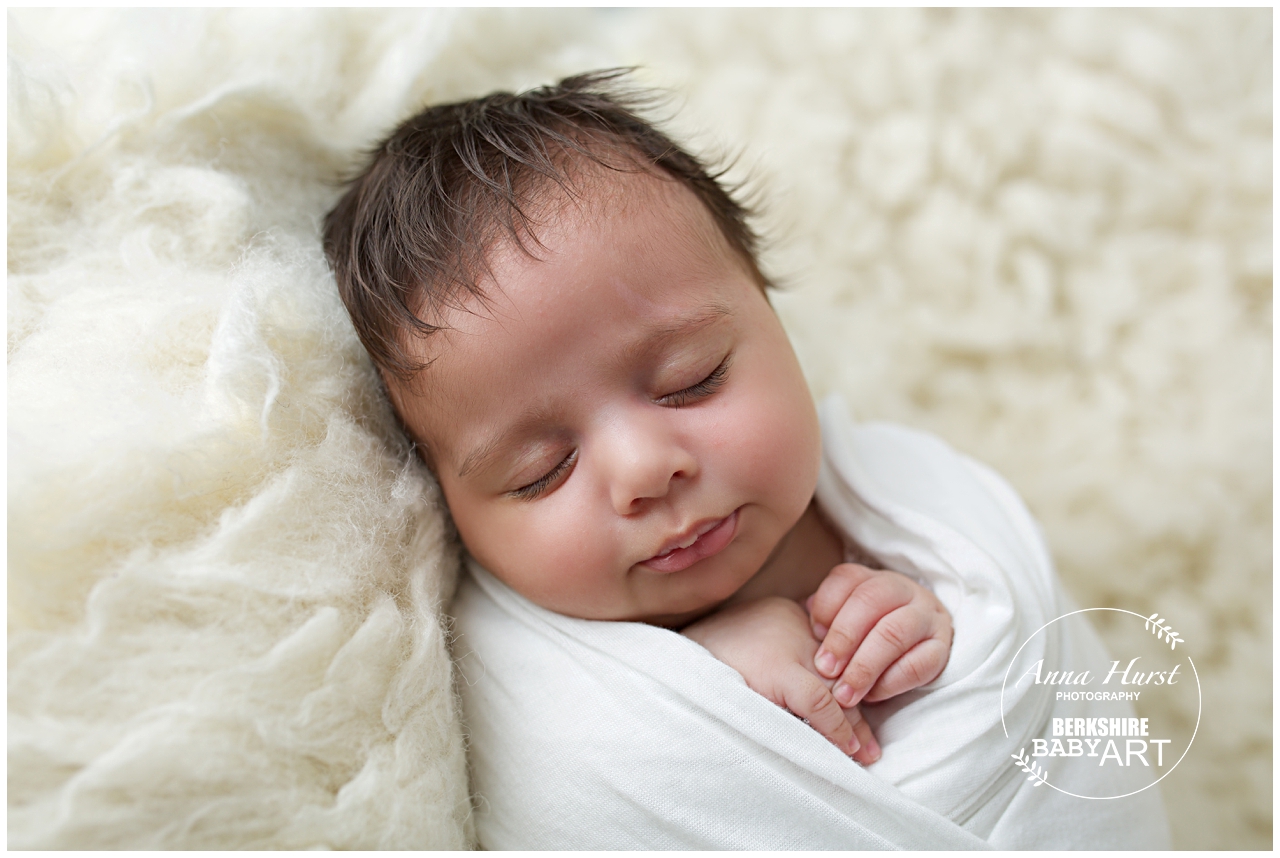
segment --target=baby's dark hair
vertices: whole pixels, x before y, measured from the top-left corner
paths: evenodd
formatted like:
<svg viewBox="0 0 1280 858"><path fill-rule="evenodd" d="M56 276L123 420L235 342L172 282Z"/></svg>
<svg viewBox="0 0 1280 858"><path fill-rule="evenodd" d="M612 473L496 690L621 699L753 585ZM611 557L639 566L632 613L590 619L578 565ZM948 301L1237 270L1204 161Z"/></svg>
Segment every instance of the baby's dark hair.
<svg viewBox="0 0 1280 858"><path fill-rule="evenodd" d="M427 336L441 327L431 323L437 309L462 306L468 296L485 299L478 284L494 242L505 237L527 251L526 240L536 241L534 213L550 182L572 195L575 161L621 171L658 169L690 189L708 210L727 242L741 258L762 289L768 285L755 260L758 238L747 222L750 213L721 182L722 173L713 173L638 114L655 103L653 94L623 88L619 80L628 70L609 70L578 75L519 94L499 92L477 99L430 107L401 124L373 154L371 162L324 220L324 249L356 331L376 366L405 381L424 367L405 346L405 335Z"/></svg>

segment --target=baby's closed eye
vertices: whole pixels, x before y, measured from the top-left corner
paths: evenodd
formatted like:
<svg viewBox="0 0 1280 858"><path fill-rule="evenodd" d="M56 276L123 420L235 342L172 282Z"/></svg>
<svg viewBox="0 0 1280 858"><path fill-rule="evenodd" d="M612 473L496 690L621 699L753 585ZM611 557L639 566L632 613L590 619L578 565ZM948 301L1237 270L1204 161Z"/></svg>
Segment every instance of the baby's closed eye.
<svg viewBox="0 0 1280 858"><path fill-rule="evenodd" d="M534 481L508 492L509 496L521 500L530 500L538 498L553 487L571 471L578 458L578 452L575 448L548 471Z"/></svg>
<svg viewBox="0 0 1280 858"><path fill-rule="evenodd" d="M660 397L655 401L659 404L666 406L675 407L683 406L707 397L711 395L723 385L727 378L732 356L731 354L725 357L706 377L694 384L669 394Z"/></svg>

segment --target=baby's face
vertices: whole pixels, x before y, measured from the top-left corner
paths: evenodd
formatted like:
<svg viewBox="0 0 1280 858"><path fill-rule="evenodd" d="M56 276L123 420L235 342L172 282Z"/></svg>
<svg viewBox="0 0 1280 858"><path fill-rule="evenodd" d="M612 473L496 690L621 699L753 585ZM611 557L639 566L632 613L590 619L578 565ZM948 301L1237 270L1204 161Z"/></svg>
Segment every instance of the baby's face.
<svg viewBox="0 0 1280 858"><path fill-rule="evenodd" d="M450 328L428 340L421 356L435 358L414 387L393 386L392 397L409 431L426 444L461 538L480 564L536 604L573 617L677 623L704 612L732 595L758 571L809 505L816 483L821 448L815 409L790 343L764 296L695 196L681 185L643 173L611 177L583 202L565 202L537 234L536 259L511 246L497 248L491 259L492 280L481 283L490 301L444 314Z"/></svg>

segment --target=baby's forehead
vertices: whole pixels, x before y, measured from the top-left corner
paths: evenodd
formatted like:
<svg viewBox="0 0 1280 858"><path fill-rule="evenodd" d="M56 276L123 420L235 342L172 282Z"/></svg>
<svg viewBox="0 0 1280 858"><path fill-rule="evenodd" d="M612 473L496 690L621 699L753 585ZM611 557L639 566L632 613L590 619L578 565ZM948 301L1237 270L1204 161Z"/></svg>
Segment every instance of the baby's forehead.
<svg viewBox="0 0 1280 858"><path fill-rule="evenodd" d="M711 213L697 196L682 182L656 167L624 161L612 168L584 159L566 170L566 182L543 179L531 191L531 211L535 216L527 222L527 231L521 238L532 238L535 249L544 231L576 226L587 232L602 230L618 218L646 211L664 210L686 236L692 227L694 237L709 245L728 248L729 244ZM509 240L495 242L495 251L511 244Z"/></svg>
<svg viewBox="0 0 1280 858"><path fill-rule="evenodd" d="M753 267L737 253L704 203L684 183L653 167L609 169L587 162L566 188L547 181L536 197L535 212L516 242L509 237L500 237L486 250L486 267L476 283L485 300L506 288L505 276L519 266L518 255L544 264L602 243L641 240L647 243L639 263L659 262L667 258L679 258L689 265L713 268L732 263L754 276Z"/></svg>

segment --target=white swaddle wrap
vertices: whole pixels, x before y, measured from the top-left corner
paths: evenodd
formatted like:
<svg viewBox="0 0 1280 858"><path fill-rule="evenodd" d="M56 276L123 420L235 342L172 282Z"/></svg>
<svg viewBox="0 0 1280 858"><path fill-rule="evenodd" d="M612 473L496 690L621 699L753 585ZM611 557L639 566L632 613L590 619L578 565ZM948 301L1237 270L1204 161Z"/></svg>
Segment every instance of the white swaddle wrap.
<svg viewBox="0 0 1280 858"><path fill-rule="evenodd" d="M740 848L744 849L1005 848L1168 848L1167 824L1156 788L1113 800L1086 800L1028 781L1009 756L1049 733L1050 716L1087 716L1096 703L1046 702L1026 685L1004 689L1005 730L1001 721L1001 684L1018 648L1043 625L1068 611L1037 528L1015 493L999 477L928 435L894 426L852 424L841 401L830 398L822 407L824 458L817 498L831 520L888 566L927 583L950 610L956 631L945 672L927 687L865 710L883 748L882 760L865 769L847 758L809 726L748 688L738 673L680 634L645 624L591 621L558 616L529 602L472 562L454 605L478 833L486 848ZM1108 767L1083 759L1054 761L1053 784L1080 795L1129 793L1152 783L1149 769ZM1018 663L1044 658L1046 670L1082 657L1105 658L1093 630L1078 616L1056 623L1029 643Z"/></svg>

